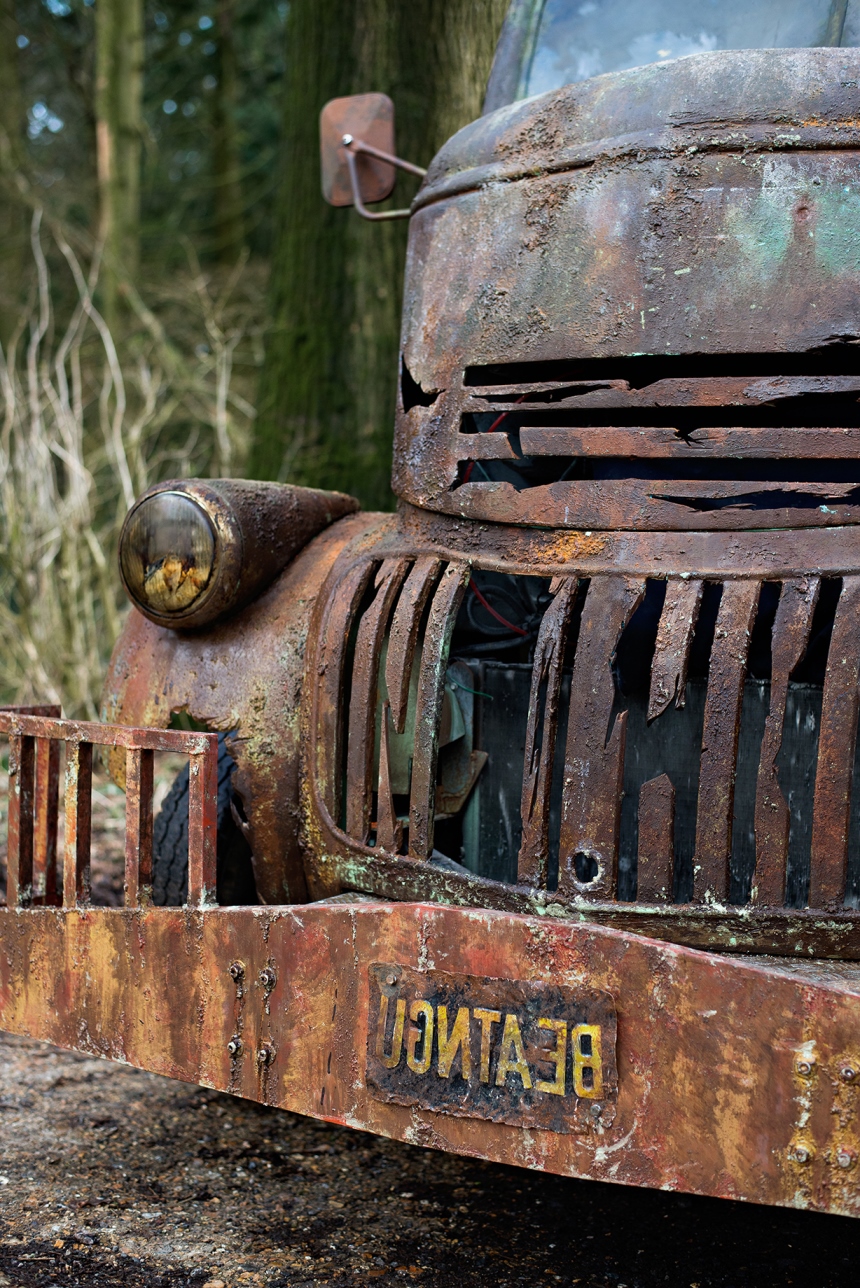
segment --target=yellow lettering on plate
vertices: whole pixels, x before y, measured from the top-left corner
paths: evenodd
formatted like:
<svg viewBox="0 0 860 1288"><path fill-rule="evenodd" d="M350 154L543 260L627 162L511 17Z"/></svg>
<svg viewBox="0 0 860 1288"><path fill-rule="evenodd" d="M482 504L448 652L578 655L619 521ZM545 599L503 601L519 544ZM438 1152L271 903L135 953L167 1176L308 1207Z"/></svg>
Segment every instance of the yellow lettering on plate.
<svg viewBox="0 0 860 1288"><path fill-rule="evenodd" d="M567 1021L541 1017L538 1021L538 1028L554 1031L556 1035L556 1042L553 1050L548 1050L541 1058L547 1062L555 1065L556 1073L552 1080L536 1079L535 1086L538 1091L564 1096L565 1092L566 1055L567 1051Z"/></svg>
<svg viewBox="0 0 860 1288"><path fill-rule="evenodd" d="M396 1068L399 1063L401 1057L406 1005L405 999L397 998L394 1028L390 1055L386 1056L384 1051L389 999L386 993L382 992L380 998L380 1008L377 1031L376 1053L386 1068Z"/></svg>
<svg viewBox="0 0 860 1288"><path fill-rule="evenodd" d="M525 1059L520 1028L516 1015L506 1014L496 1078L496 1086L504 1086L508 1072L516 1073L521 1079L524 1089L530 1089L532 1085L531 1075Z"/></svg>
<svg viewBox="0 0 860 1288"><path fill-rule="evenodd" d="M574 1091L577 1096L583 1098L601 1098L603 1094L602 1059L601 1054L601 1029L599 1025L580 1024L573 1027L571 1031L571 1037L573 1056L573 1075ZM584 1072L591 1069L591 1085L587 1086L584 1080ZM584 1043L589 1050L583 1050Z"/></svg>
<svg viewBox="0 0 860 1288"><path fill-rule="evenodd" d="M409 1018L417 1025L408 1031L406 1037L406 1058L408 1067L417 1074L425 1074L429 1069L432 1053L434 1021L434 1013L432 1004L424 1000L414 1000L410 1006ZM421 1058L416 1058L416 1050L418 1042L423 1039ZM417 1026L420 1015L424 1017L423 1028Z"/></svg>
<svg viewBox="0 0 860 1288"><path fill-rule="evenodd" d="M489 1083L490 1046L492 1025L501 1022L501 1015L500 1011L476 1008L473 1012L475 1018L481 1025L481 1030L480 1079L482 1083Z"/></svg>
<svg viewBox="0 0 860 1288"><path fill-rule="evenodd" d="M460 1007L449 1034L448 1029L447 1005L439 1004L437 1014L438 1063L437 1068L438 1077L449 1078L453 1061L459 1047L461 1054L461 1077L468 1082L471 1075L471 1058L469 1012L468 1007Z"/></svg>

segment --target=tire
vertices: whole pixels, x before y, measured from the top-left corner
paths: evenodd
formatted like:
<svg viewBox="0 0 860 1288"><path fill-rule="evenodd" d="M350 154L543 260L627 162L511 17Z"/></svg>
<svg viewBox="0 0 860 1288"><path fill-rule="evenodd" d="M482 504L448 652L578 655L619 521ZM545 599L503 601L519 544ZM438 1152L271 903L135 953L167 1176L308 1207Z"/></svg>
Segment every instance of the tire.
<svg viewBox="0 0 860 1288"><path fill-rule="evenodd" d="M186 902L188 885L188 824L189 770L187 765L177 777L153 823L153 901L156 906L181 906ZM220 733L218 741L217 858L217 898L219 904L229 906L254 904L258 902L248 841L234 818L231 779L235 764L226 746L226 735Z"/></svg>

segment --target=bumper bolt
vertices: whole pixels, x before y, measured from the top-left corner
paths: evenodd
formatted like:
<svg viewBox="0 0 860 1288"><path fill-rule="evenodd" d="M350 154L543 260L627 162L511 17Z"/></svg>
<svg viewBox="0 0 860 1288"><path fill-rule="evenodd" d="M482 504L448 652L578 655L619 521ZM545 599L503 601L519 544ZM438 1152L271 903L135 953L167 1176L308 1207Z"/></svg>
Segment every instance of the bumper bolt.
<svg viewBox="0 0 860 1288"><path fill-rule="evenodd" d="M244 978L245 974L245 967L243 962L236 960L229 965L229 973L232 979L237 982Z"/></svg>
<svg viewBox="0 0 860 1288"><path fill-rule="evenodd" d="M243 1043L241 1037L236 1035L227 1043L227 1050L232 1059L241 1055L243 1051Z"/></svg>
<svg viewBox="0 0 860 1288"><path fill-rule="evenodd" d="M273 1047L268 1044L264 1044L258 1049L256 1057L258 1065L262 1068L268 1067L273 1062L275 1053Z"/></svg>
<svg viewBox="0 0 860 1288"><path fill-rule="evenodd" d="M856 1162L857 1157L855 1151L846 1147L841 1147L836 1154L836 1161L839 1168L847 1170L853 1167Z"/></svg>
<svg viewBox="0 0 860 1288"><path fill-rule="evenodd" d="M813 1062L805 1059L801 1059L796 1062L796 1072L803 1077L808 1077L812 1074L813 1068Z"/></svg>
<svg viewBox="0 0 860 1288"><path fill-rule="evenodd" d="M797 1146L792 1153L792 1157L795 1162L801 1164L806 1164L810 1162L812 1157L811 1153L805 1146Z"/></svg>
<svg viewBox="0 0 860 1288"><path fill-rule="evenodd" d="M267 992L271 992L275 986L277 979L276 971L271 967L264 967L259 974L259 982Z"/></svg>
<svg viewBox="0 0 860 1288"><path fill-rule="evenodd" d="M843 1082L850 1084L854 1083L857 1079L858 1076L857 1071L853 1066L846 1064L840 1068L840 1077Z"/></svg>

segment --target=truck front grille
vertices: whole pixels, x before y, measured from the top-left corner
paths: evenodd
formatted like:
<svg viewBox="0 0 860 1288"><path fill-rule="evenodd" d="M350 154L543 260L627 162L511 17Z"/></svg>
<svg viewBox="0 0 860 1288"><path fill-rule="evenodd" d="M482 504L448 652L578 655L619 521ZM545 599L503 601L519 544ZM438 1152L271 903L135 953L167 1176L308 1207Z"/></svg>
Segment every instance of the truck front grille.
<svg viewBox="0 0 860 1288"><path fill-rule="evenodd" d="M427 555L360 560L341 575L324 611L313 753L320 803L337 832L362 851L428 862L443 856L475 876L521 890L550 891L559 902L812 908L835 913L857 906L860 887L860 792L854 788L860 673L860 576L791 579L603 576L557 578L505 577ZM485 640L475 630L476 602L496 609L501 625L488 617Z"/></svg>

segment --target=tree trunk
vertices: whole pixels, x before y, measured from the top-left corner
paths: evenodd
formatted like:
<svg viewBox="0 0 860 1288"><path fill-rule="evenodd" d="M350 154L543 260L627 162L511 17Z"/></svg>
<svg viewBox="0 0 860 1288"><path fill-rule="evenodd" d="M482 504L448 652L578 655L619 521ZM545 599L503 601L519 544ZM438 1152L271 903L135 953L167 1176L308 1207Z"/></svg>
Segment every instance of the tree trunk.
<svg viewBox="0 0 860 1288"><path fill-rule="evenodd" d="M116 320L119 286L123 276L133 277L138 269L139 246L143 63L143 0L96 0L96 74L95 97L97 162L100 215L100 237L104 246L104 264L101 281L102 307L110 324Z"/></svg>
<svg viewBox="0 0 860 1288"><path fill-rule="evenodd" d="M318 124L319 111L330 97L371 90L387 92L395 103L396 146L400 155L424 166L452 133L479 114L496 41L509 0L292 0L287 21L282 183L277 214L279 237L272 270L271 293L274 322L261 381L260 409L250 463L252 475L349 490L367 506L390 508L391 446L407 221L373 225L362 220L354 210L333 209L324 204L320 190ZM416 189L415 178L400 177L392 201L407 206Z"/></svg>
<svg viewBox="0 0 860 1288"><path fill-rule="evenodd" d="M237 0L219 0L217 11L218 55L218 82L213 97L213 164L216 254L223 263L234 263L243 248L242 200L240 182L240 162L236 111L238 96L236 57L233 28Z"/></svg>
<svg viewBox="0 0 860 1288"><path fill-rule="evenodd" d="M19 298L23 282L23 271L27 238L27 213L24 202L19 197L16 180L23 164L23 135L24 115L19 76L17 38L19 31L14 0L0 0L0 153L0 343L5 348L17 322Z"/></svg>

